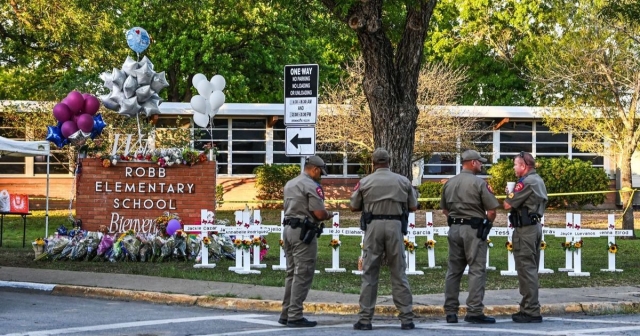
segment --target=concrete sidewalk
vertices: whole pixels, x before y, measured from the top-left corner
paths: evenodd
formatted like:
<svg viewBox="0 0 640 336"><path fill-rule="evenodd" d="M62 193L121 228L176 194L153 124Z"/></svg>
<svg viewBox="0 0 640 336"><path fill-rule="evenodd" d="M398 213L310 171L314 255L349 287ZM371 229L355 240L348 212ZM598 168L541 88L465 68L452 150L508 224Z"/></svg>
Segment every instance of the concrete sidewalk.
<svg viewBox="0 0 640 336"><path fill-rule="evenodd" d="M279 312L284 289L280 287L272 287L241 284L132 275L66 271L29 268L0 267L0 281L8 281L0 286L7 286L14 282L23 282L55 285L52 294L105 298L103 299L134 300L171 304L182 304L216 308L249 311L254 310ZM540 295L543 314L585 313L590 314L621 313L640 312L640 286L624 286L622 287L598 287L559 289L540 288ZM305 304L305 311L311 313L340 314L356 314L359 309L358 305L359 295L334 292L311 290ZM518 305L521 297L517 289L486 291L484 301L487 315L507 315L518 311ZM428 295L414 295L414 310L418 315L429 316L444 316L442 305L444 301L444 294L430 294ZM376 315L394 316L396 312L391 296L379 296ZM468 293L460 293L461 314L465 314L463 307Z"/></svg>

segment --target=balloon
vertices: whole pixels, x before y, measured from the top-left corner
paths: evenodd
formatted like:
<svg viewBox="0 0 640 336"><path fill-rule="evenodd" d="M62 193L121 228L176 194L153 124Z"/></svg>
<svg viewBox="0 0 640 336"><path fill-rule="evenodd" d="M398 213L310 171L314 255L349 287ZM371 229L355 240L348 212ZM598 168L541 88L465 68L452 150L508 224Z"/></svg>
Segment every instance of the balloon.
<svg viewBox="0 0 640 336"><path fill-rule="evenodd" d="M211 80L211 84L213 84L214 88L214 90L218 90L222 91L225 87L226 85L226 81L223 76L219 75L215 75Z"/></svg>
<svg viewBox="0 0 640 336"><path fill-rule="evenodd" d="M209 123L209 119L208 115L199 113L194 113L193 117L194 123L200 127L205 128Z"/></svg>
<svg viewBox="0 0 640 336"><path fill-rule="evenodd" d="M65 121L62 125L60 129L62 134L65 138L67 138L74 133L78 131L78 127L74 121Z"/></svg>
<svg viewBox="0 0 640 336"><path fill-rule="evenodd" d="M107 109L116 111L119 110L119 106L120 107L118 103L111 99L109 94L100 96L102 103Z"/></svg>
<svg viewBox="0 0 640 336"><path fill-rule="evenodd" d="M102 72L99 77L104 81L104 82L103 86L108 89L110 89L111 88L113 84L112 79L112 73L106 72Z"/></svg>
<svg viewBox="0 0 640 336"><path fill-rule="evenodd" d="M155 73L150 67L148 64L144 64L146 65L140 67L140 68L133 71L140 86L149 85L155 74Z"/></svg>
<svg viewBox="0 0 640 336"><path fill-rule="evenodd" d="M150 100L142 104L143 114L147 117L149 117L156 114L160 114L160 110L159 109L156 101Z"/></svg>
<svg viewBox="0 0 640 336"><path fill-rule="evenodd" d="M135 92L138 86L138 83L135 77L132 76L128 76L123 85L123 90L125 98L130 98L135 96Z"/></svg>
<svg viewBox="0 0 640 336"><path fill-rule="evenodd" d="M126 74L131 76L135 76L134 70L136 70L139 66L138 62L137 62L129 56L127 56L127 58L124 63L122 67L122 69Z"/></svg>
<svg viewBox="0 0 640 336"><path fill-rule="evenodd" d="M120 109L118 112L119 114L128 116L132 117L136 115L139 111L141 107L138 103L136 97L132 97L127 99L123 99L120 105Z"/></svg>
<svg viewBox="0 0 640 336"><path fill-rule="evenodd" d="M152 89L151 91L150 85L146 85L144 86L140 86L135 92L135 94L137 98L138 103L142 104L148 100L150 99L153 94Z"/></svg>
<svg viewBox="0 0 640 336"><path fill-rule="evenodd" d="M123 71L116 68L113 68L111 80L114 85L114 88L117 87L121 88L123 84L127 77L126 73Z"/></svg>
<svg viewBox="0 0 640 336"><path fill-rule="evenodd" d="M212 94L213 90L213 86L210 82L206 81L201 81L196 88L199 94L205 97L209 97Z"/></svg>
<svg viewBox="0 0 640 336"><path fill-rule="evenodd" d="M205 98L204 97L200 95L196 95L191 98L190 102L191 106L194 110L195 111L202 114L206 113L207 102Z"/></svg>
<svg viewBox="0 0 640 336"><path fill-rule="evenodd" d="M211 107L212 111L218 109L224 104L225 100L225 96L223 92L221 91L215 91L210 95L209 100Z"/></svg>
<svg viewBox="0 0 640 336"><path fill-rule="evenodd" d="M83 145L87 142L85 141L90 137L90 133L86 133L81 131L80 129L69 136L67 140L73 145L78 147Z"/></svg>
<svg viewBox="0 0 640 336"><path fill-rule="evenodd" d="M66 144L65 140L62 135L59 127L55 126L47 126L47 133L46 140L53 142L58 148L62 148Z"/></svg>
<svg viewBox="0 0 640 336"><path fill-rule="evenodd" d="M65 102L68 106L72 113L77 114L83 108L84 104L84 99L82 95L82 94L77 91L71 91L66 98L66 102Z"/></svg>
<svg viewBox="0 0 640 336"><path fill-rule="evenodd" d="M156 73L153 77L151 84L151 89L155 91L156 93L161 91L164 88L169 86L169 84L166 80L164 71L159 73Z"/></svg>
<svg viewBox="0 0 640 336"><path fill-rule="evenodd" d="M78 117L77 121L77 125L80 130L84 132L90 132L93 130L94 122L92 115L88 114L83 114Z"/></svg>
<svg viewBox="0 0 640 336"><path fill-rule="evenodd" d="M98 114L93 117L94 123L93 129L92 129L90 137L93 139L101 134L106 125L102 118L102 114Z"/></svg>
<svg viewBox="0 0 640 336"><path fill-rule="evenodd" d="M87 95L84 101L84 105L82 109L83 112L92 116L96 114L98 111L100 107L100 102L95 96L88 94Z"/></svg>
<svg viewBox="0 0 640 336"><path fill-rule="evenodd" d="M153 71L154 67L154 66L152 62L145 56L144 56L142 60L138 62L138 63L140 67L144 66L146 63Z"/></svg>
<svg viewBox="0 0 640 336"><path fill-rule="evenodd" d="M171 219L168 223L166 229L166 233L170 235L173 235L177 230L181 229L181 225L179 220L175 219Z"/></svg>
<svg viewBox="0 0 640 336"><path fill-rule="evenodd" d="M192 79L192 83L194 87L197 87L199 82L203 80L206 80L206 76L201 73L199 73L195 75L194 76Z"/></svg>
<svg viewBox="0 0 640 336"><path fill-rule="evenodd" d="M67 121L71 119L72 113L68 106L63 103L59 103L54 106L53 111L53 115L58 121L63 122Z"/></svg>
<svg viewBox="0 0 640 336"><path fill-rule="evenodd" d="M142 28L138 27L134 27L127 31L126 36L127 43L130 48L137 53L141 53L147 49L150 43L150 38L146 30Z"/></svg>

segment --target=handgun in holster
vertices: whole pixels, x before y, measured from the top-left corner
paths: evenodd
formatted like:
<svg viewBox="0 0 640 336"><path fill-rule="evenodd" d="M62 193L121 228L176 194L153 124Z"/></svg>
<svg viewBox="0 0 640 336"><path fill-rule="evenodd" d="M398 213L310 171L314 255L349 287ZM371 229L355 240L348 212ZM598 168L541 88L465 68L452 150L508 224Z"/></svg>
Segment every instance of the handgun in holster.
<svg viewBox="0 0 640 336"><path fill-rule="evenodd" d="M403 207L401 217L401 231L403 235L407 235L408 233L408 217L409 213L405 207Z"/></svg>
<svg viewBox="0 0 640 336"><path fill-rule="evenodd" d="M310 244L315 236L319 238L323 231L324 227L324 223L320 223L320 225L316 225L316 224L308 220L306 217L301 227L300 240L305 244Z"/></svg>
<svg viewBox="0 0 640 336"><path fill-rule="evenodd" d="M522 226L520 218L520 213L515 209L511 209L510 214L509 212L508 218L510 222L513 227L520 227Z"/></svg>
<svg viewBox="0 0 640 336"><path fill-rule="evenodd" d="M368 224L370 224L371 223L373 214L370 212L368 212L362 211L360 219L360 228L362 231L366 231L367 229Z"/></svg>
<svg viewBox="0 0 640 336"><path fill-rule="evenodd" d="M484 219L481 225L478 227L477 232L477 238L482 239L480 240L486 241L487 238L493 226L493 222L489 221L488 219Z"/></svg>

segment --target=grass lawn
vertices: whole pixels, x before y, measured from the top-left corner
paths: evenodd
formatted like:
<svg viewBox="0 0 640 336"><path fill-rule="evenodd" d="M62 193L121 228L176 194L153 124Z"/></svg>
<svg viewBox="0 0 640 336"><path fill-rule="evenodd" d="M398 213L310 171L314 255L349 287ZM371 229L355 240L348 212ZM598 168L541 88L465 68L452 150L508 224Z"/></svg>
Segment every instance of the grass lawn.
<svg viewBox="0 0 640 336"><path fill-rule="evenodd" d="M30 243L36 238L44 235L44 212L35 210L27 222L26 248L22 248L22 218L13 216L4 218L3 246L0 250L0 266L22 267L112 273L136 274L165 277L243 283L270 286L284 286L284 272L271 270L271 265L279 264L278 234L270 234L267 239L271 248L264 262L269 266L259 275L240 275L226 270L235 264L234 260L220 260L215 269L194 269L192 262L171 261L162 263L57 261L33 261L33 253ZM607 268L607 238L584 238L585 244L582 252L583 271L592 273L590 277L569 277L566 273L540 274L540 280L542 288L567 288L597 286L636 285L640 274L640 244L635 240L616 240L619 247L616 266L625 271L620 273L600 272L601 268ZM348 269L346 273L325 273L323 269L331 267L332 249L328 246L331 236L323 235L319 240L319 247L317 267L321 272L314 277L313 289L350 293L360 293L360 277L352 274L351 270L357 269L357 260L360 253L360 237L341 236L341 267ZM427 264L427 250L423 247L427 237L418 237L417 268L426 272L421 276L408 276L414 294L443 293L447 261L448 245L445 237L436 236L435 252L437 269L423 269ZM507 269L507 252L504 246L506 237L493 237L494 246L490 251L490 265L496 267L497 271L488 271L487 289L518 288L517 278L501 276L499 271ZM565 239L546 236L545 267L556 270L565 265L565 253L559 244ZM50 211L49 234L62 224L70 227L66 211ZM379 289L380 295L390 295L391 289L388 270L383 267ZM262 217L264 223L279 222L280 210L263 210ZM349 217L345 211L341 227L357 226L354 216ZM220 211L217 218L233 219L233 213ZM467 286L465 276L461 285L465 291Z"/></svg>

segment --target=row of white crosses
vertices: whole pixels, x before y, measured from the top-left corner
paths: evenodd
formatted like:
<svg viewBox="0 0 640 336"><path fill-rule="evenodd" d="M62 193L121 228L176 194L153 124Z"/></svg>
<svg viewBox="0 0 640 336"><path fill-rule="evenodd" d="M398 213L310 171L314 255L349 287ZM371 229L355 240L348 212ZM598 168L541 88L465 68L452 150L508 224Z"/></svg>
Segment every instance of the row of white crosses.
<svg viewBox="0 0 640 336"><path fill-rule="evenodd" d="M246 209L242 211L236 211L236 227L214 225L215 221L213 212L206 210L201 210L201 225L188 225L184 227L185 231L200 231L203 236L207 236L212 231L233 235L242 240L270 233L280 233L280 239L283 239L283 225L262 225L261 220L260 210L251 211ZM581 229L581 216L577 214L566 213L566 229L550 229L544 228L544 216L541 221L543 227L542 240L545 234L552 234L558 237L566 237L566 242L573 243L587 237L608 236L608 243L615 244L615 236L632 236L631 230L615 230L615 219L613 214L608 216L608 230L601 230ZM261 246L253 246L253 263L250 259L250 252L240 247L236 247L236 265L228 269L241 274L259 274L261 272L250 268L266 268L265 264L260 263L260 252ZM407 239L414 244L416 237L426 236L427 240L435 240L433 235L448 236L449 227L433 227L433 214L429 212L425 215L426 223L426 229L417 228L415 224L415 214L410 212ZM567 249L565 267L558 270L567 272L571 276L589 276L589 272L582 272L581 265L581 248L574 251ZM330 228L325 228L324 234L332 235L332 239L340 240L340 235L361 236L361 245L364 241L364 232L357 228L340 228L340 220L339 213L334 213L333 223ZM416 254L414 249L413 253L406 251L407 266L406 273L410 275L424 275L423 271L416 270ZM514 230L513 226L509 223L507 228L494 227L488 237L505 236L511 243ZM339 258L340 246L332 250L332 267L324 269L327 273L347 271L339 265ZM501 275L510 276L517 275L513 253L508 251L508 269L501 271ZM608 268L600 271L619 272L623 271L615 268L615 253L608 252ZM286 270L286 257L283 249L280 245L280 264L271 266L273 270ZM427 269L441 268L435 265L435 252L432 248L427 250L428 265ZM208 263L208 253L202 252L201 264L193 265L197 268L212 268L217 265ZM544 261L544 250L540 250L540 256L539 273L553 273L553 270L545 268ZM486 267L490 270L495 268L490 265L488 249ZM352 274L363 274L358 270L353 270ZM284 212L281 212L281 222L284 222ZM206 251L206 247L203 242L201 251ZM469 273L467 267L465 274Z"/></svg>

